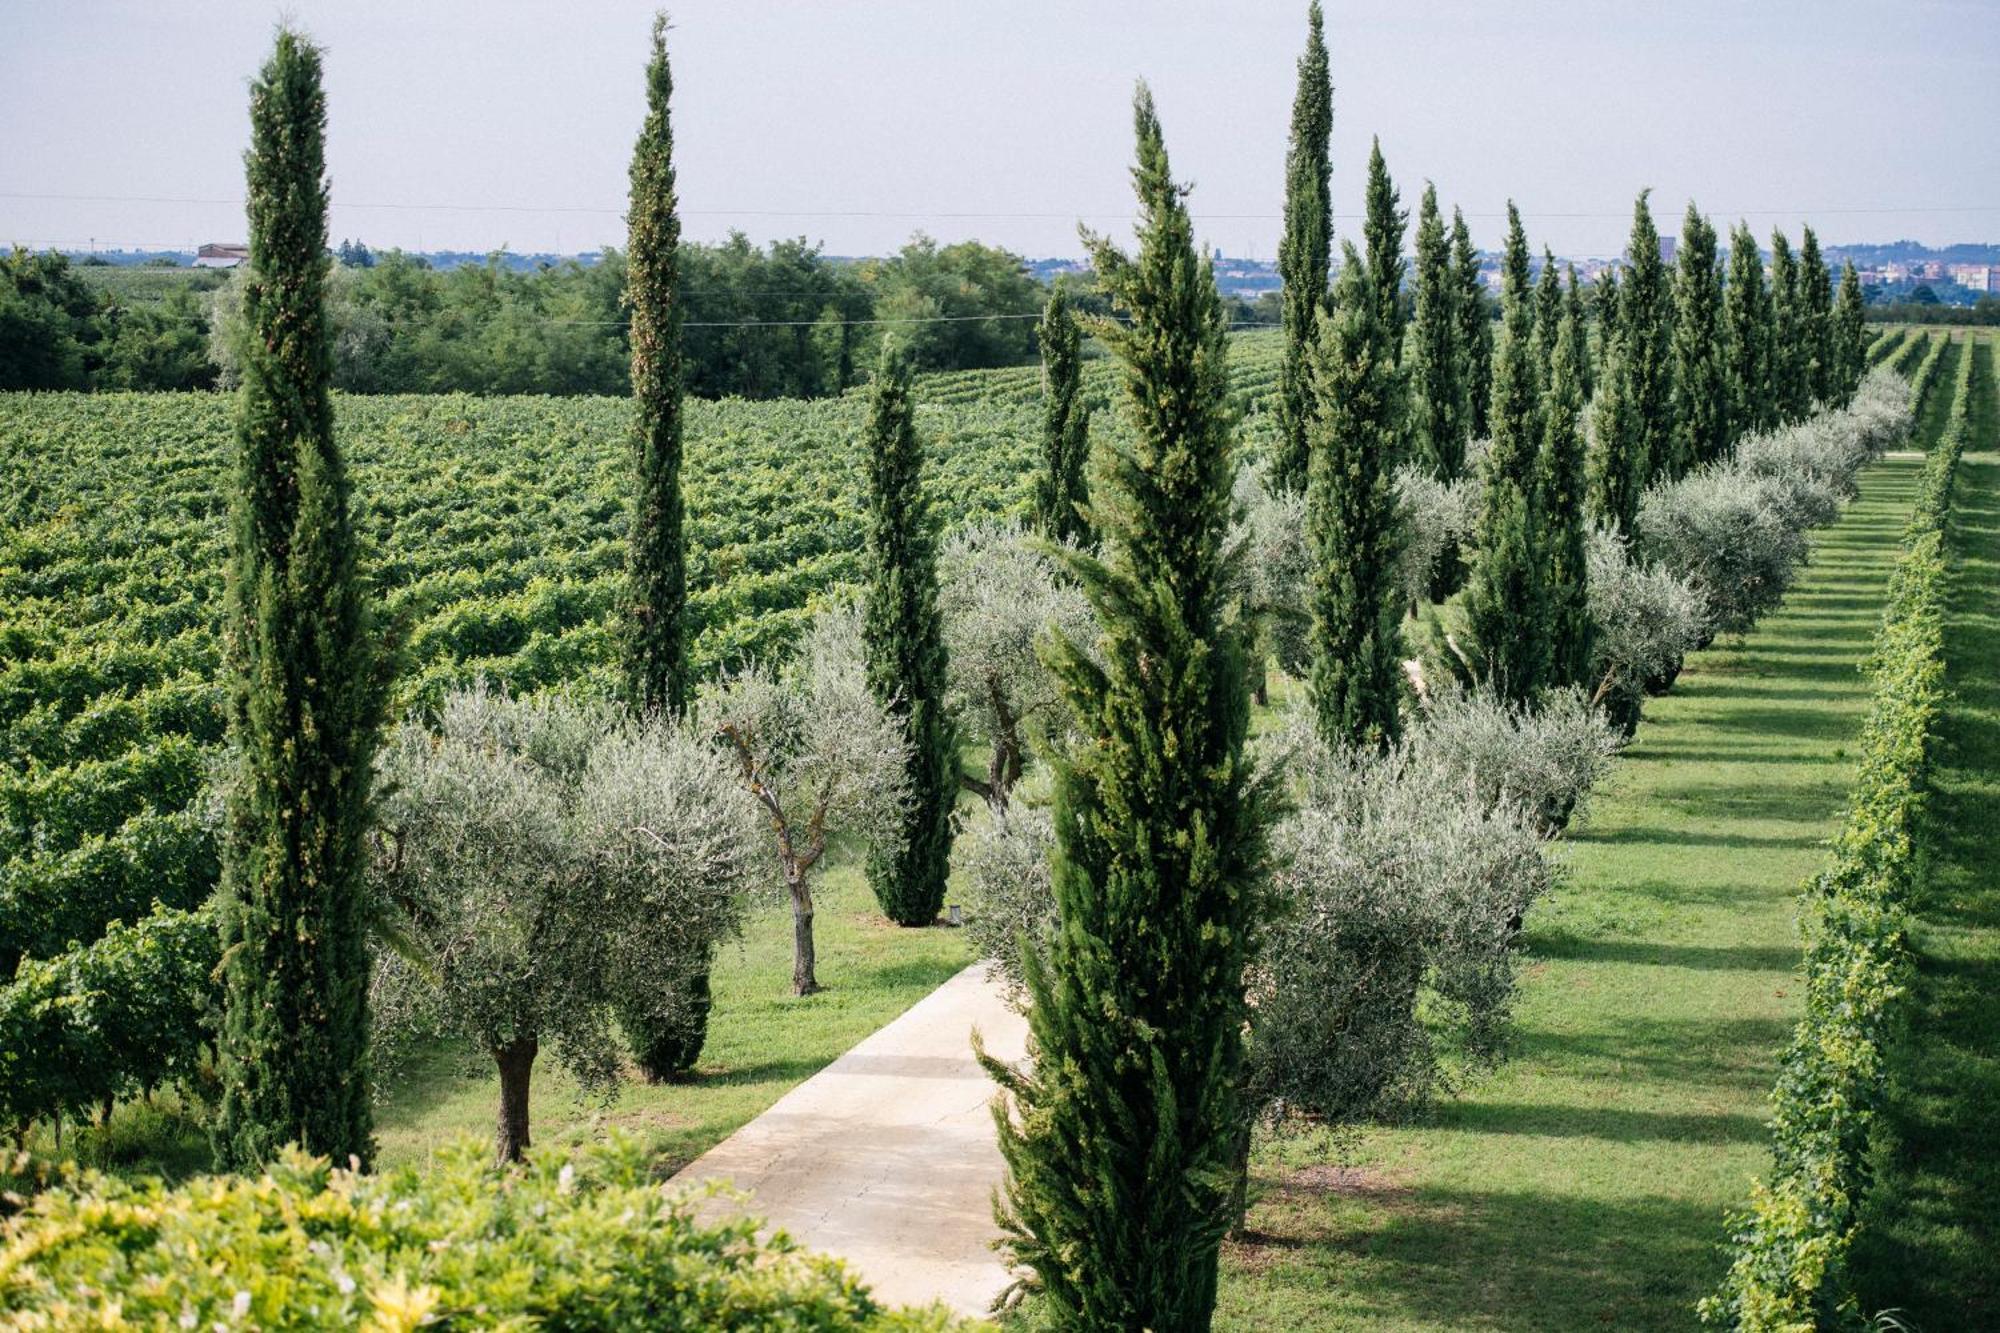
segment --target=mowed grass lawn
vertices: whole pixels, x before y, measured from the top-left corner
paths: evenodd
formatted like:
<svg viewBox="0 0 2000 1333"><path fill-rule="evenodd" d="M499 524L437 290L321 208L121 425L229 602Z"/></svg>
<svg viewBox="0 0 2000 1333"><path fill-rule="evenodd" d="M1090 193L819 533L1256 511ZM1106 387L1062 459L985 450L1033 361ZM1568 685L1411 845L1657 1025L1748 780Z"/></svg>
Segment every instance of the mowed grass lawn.
<svg viewBox="0 0 2000 1333"><path fill-rule="evenodd" d="M1858 665L1868 649L1921 464L1907 456L1883 459L1864 473L1860 498L1814 542L1814 557L1784 606L1741 642L1723 642L1692 658L1670 696L1649 702L1645 722L1567 843L1568 883L1528 918L1515 1059L1419 1126L1366 1131L1338 1158L1302 1145L1260 1148L1249 1237L1229 1247L1218 1326L1233 1329L1685 1329L1725 1269L1725 1218L1768 1167L1767 1094L1799 1003L1794 895L1821 862L1852 777L1851 750L1867 701Z"/></svg>

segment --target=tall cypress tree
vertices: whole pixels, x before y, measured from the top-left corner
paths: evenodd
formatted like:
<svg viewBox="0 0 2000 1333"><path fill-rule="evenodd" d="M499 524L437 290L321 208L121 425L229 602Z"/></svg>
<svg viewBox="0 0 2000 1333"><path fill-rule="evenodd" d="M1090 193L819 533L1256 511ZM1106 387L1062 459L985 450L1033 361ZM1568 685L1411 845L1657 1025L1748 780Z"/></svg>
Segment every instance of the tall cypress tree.
<svg viewBox="0 0 2000 1333"><path fill-rule="evenodd" d="M1838 395L1838 372L1833 315L1833 292L1831 278L1813 229L1808 226L1803 229L1799 268L1807 386L1811 402L1832 402Z"/></svg>
<svg viewBox="0 0 2000 1333"><path fill-rule="evenodd" d="M1770 275L1771 299L1770 366L1775 421L1782 423L1801 420L1809 410L1811 398L1811 369L1805 342L1805 318L1798 266L1783 231L1773 230Z"/></svg>
<svg viewBox="0 0 2000 1333"><path fill-rule="evenodd" d="M1286 164L1286 189L1278 263L1281 285L1281 321L1284 346L1279 375L1278 410L1280 437L1272 469L1274 482L1287 489L1302 493L1307 483L1307 433L1312 413L1308 363L1316 332L1316 320L1328 290L1332 234L1330 137L1332 125L1332 92L1320 4L1315 0L1309 7L1308 46L1299 61Z"/></svg>
<svg viewBox="0 0 2000 1333"><path fill-rule="evenodd" d="M1452 267L1458 294L1458 317L1460 324L1460 367L1468 408L1467 428L1470 439L1486 438L1490 432L1489 418L1494 334L1480 273L1479 256L1473 247L1461 212L1455 207L1451 238Z"/></svg>
<svg viewBox="0 0 2000 1333"><path fill-rule="evenodd" d="M1401 365L1405 327L1399 302L1405 271L1402 248L1408 214L1399 208L1399 197L1391 179L1377 138L1372 143L1365 194L1364 217L1364 241L1367 254L1367 266L1377 307L1377 325L1394 367Z"/></svg>
<svg viewBox="0 0 2000 1333"><path fill-rule="evenodd" d="M1770 298L1765 286L1763 265L1756 240L1746 224L1739 223L1732 232L1723 312L1725 364L1730 420L1734 431L1739 434L1769 429L1776 421L1771 391Z"/></svg>
<svg viewBox="0 0 2000 1333"><path fill-rule="evenodd" d="M1839 373L1836 385L1836 399L1843 407L1851 400L1867 369L1864 300L1858 275L1851 261L1843 262L1842 274L1834 317L1836 358Z"/></svg>
<svg viewBox="0 0 2000 1333"><path fill-rule="evenodd" d="M1491 405L1492 447L1485 460L1482 500L1464 606L1475 671L1507 698L1524 703L1532 701L1547 682L1551 664L1552 628L1546 545L1538 479L1542 429L1529 252L1518 212L1510 201L1508 236L1503 264L1502 331L1495 358Z"/></svg>
<svg viewBox="0 0 2000 1333"><path fill-rule="evenodd" d="M1427 184L1420 206L1416 240L1416 272L1409 388L1411 397L1411 449L1417 463L1442 480L1454 480L1462 468L1469 427L1460 343L1459 293L1452 270L1450 246L1433 187Z"/></svg>
<svg viewBox="0 0 2000 1333"><path fill-rule="evenodd" d="M1102 284L1131 323L1099 332L1123 363L1131 429L1107 455L1095 497L1106 555L1069 560L1099 620L1101 666L1074 644L1059 644L1053 663L1087 734L1079 747L1055 757L1053 888L1062 922L1043 959L1031 953L1026 969L1030 1063L1019 1069L987 1063L1008 1094L995 1117L1010 1176L999 1213L1016 1261L1033 1270L1058 1327L1187 1330L1209 1327L1240 1141L1245 971L1262 899L1269 796L1245 756L1248 710L1243 622L1229 605L1239 577L1227 538L1235 461L1227 400L1226 323L1211 267L1198 256L1182 190L1174 182L1150 95L1141 85L1136 104L1141 241L1134 259L1100 238L1086 237Z"/></svg>
<svg viewBox="0 0 2000 1333"><path fill-rule="evenodd" d="M683 311L679 289L679 228L670 110L672 82L665 42L666 18L656 14L646 75L647 113L631 158L625 303L630 315L630 371L635 410L631 442L634 493L627 550L624 640L628 695L641 712L682 714L692 693L687 654L685 508L680 477L683 454ZM682 982L660 981L681 991L668 1015L630 1005L621 1016L640 1069L652 1081L678 1076L692 1069L704 1045L711 1002L710 978L705 968Z"/></svg>
<svg viewBox="0 0 2000 1333"><path fill-rule="evenodd" d="M922 450L915 424L910 362L900 343L885 341L870 400L868 424L868 585L864 622L868 682L877 699L900 720L908 748L909 803L904 812L900 838L885 839L868 860L868 878L884 914L902 926L928 926L935 921L945 896L959 776L956 731L946 711L947 660L937 594L936 531L922 488Z"/></svg>
<svg viewBox="0 0 2000 1333"><path fill-rule="evenodd" d="M1562 295L1559 273L1552 252L1545 246L1543 262L1535 286L1534 315L1538 364L1546 381L1562 314Z"/></svg>
<svg viewBox="0 0 2000 1333"><path fill-rule="evenodd" d="M1725 358L1725 330L1721 308L1722 293L1717 280L1717 239L1715 230L1690 201L1684 220L1673 287L1675 318L1671 339L1674 402L1672 443L1666 475L1677 477L1694 467L1723 455L1733 439Z"/></svg>
<svg viewBox="0 0 2000 1333"><path fill-rule="evenodd" d="M1600 387L1610 375L1615 343L1619 331L1620 291L1616 267L1607 267L1601 274L1596 284L1598 338L1592 378Z"/></svg>
<svg viewBox="0 0 2000 1333"><path fill-rule="evenodd" d="M1589 344L1587 315L1576 270L1573 264L1567 266L1563 316L1574 321L1576 333L1571 345L1572 368L1583 401L1587 404L1593 391L1594 366Z"/></svg>
<svg viewBox="0 0 2000 1333"><path fill-rule="evenodd" d="M1091 542L1089 525L1082 508L1088 502L1089 410L1081 391L1081 337L1065 281L1058 279L1046 304L1038 332L1043 374L1043 465L1035 487L1036 525L1046 538L1084 546Z"/></svg>
<svg viewBox="0 0 2000 1333"><path fill-rule="evenodd" d="M1323 316L1314 361L1316 410L1305 521L1314 561L1311 598L1313 619L1310 687L1318 729L1329 745L1387 747L1399 736L1402 601L1395 568L1401 541L1399 511L1391 476L1398 447L1400 406L1389 331L1381 323L1379 279L1347 245L1332 312Z"/></svg>
<svg viewBox="0 0 2000 1333"><path fill-rule="evenodd" d="M373 753L382 718L388 664L376 647L349 514L349 483L333 431L324 158L325 106L320 52L297 32L284 28L251 91L252 144L246 158L249 245L224 639L231 680L227 716L236 768L228 789L221 890L225 1001L218 1047L222 1094L215 1135L218 1158L228 1168L252 1169L289 1142L338 1160L372 1156L367 995L370 970L363 872Z"/></svg>
<svg viewBox="0 0 2000 1333"><path fill-rule="evenodd" d="M1545 551L1549 608L1550 658L1549 685L1586 685L1591 674L1593 625L1589 611L1587 562L1589 522L1586 512L1584 396L1578 373L1588 357L1580 352L1582 329L1578 308L1565 308L1558 319L1543 402L1543 432L1537 466L1537 503Z"/></svg>
<svg viewBox="0 0 2000 1333"><path fill-rule="evenodd" d="M1620 295L1620 320L1629 353L1624 362L1623 398L1629 408L1633 438L1629 448L1643 486L1651 481L1671 455L1673 427L1672 376L1670 349L1674 314L1671 290L1648 200L1650 191L1642 191L1635 204L1634 221L1629 244L1628 273Z"/></svg>

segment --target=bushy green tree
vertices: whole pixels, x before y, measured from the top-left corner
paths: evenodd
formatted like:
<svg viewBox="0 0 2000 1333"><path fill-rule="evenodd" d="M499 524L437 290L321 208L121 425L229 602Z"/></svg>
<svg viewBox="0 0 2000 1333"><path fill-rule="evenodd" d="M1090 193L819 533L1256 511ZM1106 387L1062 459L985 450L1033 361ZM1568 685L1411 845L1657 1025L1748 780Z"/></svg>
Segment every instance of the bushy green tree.
<svg viewBox="0 0 2000 1333"><path fill-rule="evenodd" d="M1244 622L1229 605L1240 580L1228 538L1235 461L1227 396L1227 326L1210 267L1199 258L1182 189L1173 179L1150 93L1142 86L1136 100L1140 248L1132 258L1097 236L1087 238L1097 273L1130 327L1105 324L1097 331L1123 363L1131 432L1107 457L1095 501L1107 553L1069 560L1099 620L1101 662L1073 643L1059 643L1053 659L1085 732L1081 746L1055 758L1054 889L1062 922L1046 953L1027 968L1030 1063L1018 1069L988 1061L1006 1093L994 1116L1010 1174L999 1213L1015 1261L1031 1270L1057 1326L1076 1328L1206 1329L1215 1303L1220 1238L1229 1224L1242 1125L1244 977L1262 915L1269 797L1244 754L1248 720Z"/></svg>
<svg viewBox="0 0 2000 1333"><path fill-rule="evenodd" d="M1509 228L1503 265L1502 332L1496 351L1491 403L1492 445L1484 464L1482 503L1475 527L1470 578L1463 602L1473 671L1507 699L1528 704L1548 681L1551 660L1552 630L1547 546L1538 476L1543 432L1529 252L1518 210L1509 202Z"/></svg>
<svg viewBox="0 0 2000 1333"><path fill-rule="evenodd" d="M325 107L320 51L292 29L279 29L272 55L251 87L251 146L246 158L250 251L225 625L231 680L227 713L236 767L228 786L222 884L226 1000L218 1045L222 1095L215 1133L218 1156L228 1167L251 1168L290 1143L344 1160L372 1156L364 834L369 824L370 768L384 707L385 663L376 643L349 515L349 483L333 431L330 330L323 298L328 272L324 162Z"/></svg>
<svg viewBox="0 0 2000 1333"><path fill-rule="evenodd" d="M1771 314L1762 261L1756 240L1746 224L1739 223L1731 233L1728 279L1723 302L1723 336L1729 417L1734 430L1740 433L1768 430L1776 422L1771 385Z"/></svg>
<svg viewBox="0 0 2000 1333"><path fill-rule="evenodd" d="M1332 310L1323 318L1313 364L1317 411L1312 429L1306 524L1314 559L1310 599L1313 622L1310 688L1318 730L1329 745L1384 748L1399 736L1402 595L1399 583L1400 522L1393 480L1401 400L1389 342L1392 332L1380 323L1379 280L1349 244L1345 249Z"/></svg>
<svg viewBox="0 0 2000 1333"><path fill-rule="evenodd" d="M1803 229L1799 263L1799 272L1806 375L1811 401L1832 402L1839 396L1836 339L1831 278L1813 229L1808 226Z"/></svg>
<svg viewBox="0 0 2000 1333"><path fill-rule="evenodd" d="M1066 283L1058 280L1045 307L1038 334L1043 374L1042 468L1035 485L1035 524L1047 539L1084 546L1091 542L1090 527L1082 508L1088 503L1089 409L1081 394L1081 338Z"/></svg>
<svg viewBox="0 0 2000 1333"><path fill-rule="evenodd" d="M1401 251L1408 214L1399 207L1399 196L1389 175L1378 138L1372 141L1365 192L1364 215L1364 241L1368 272L1377 309L1376 322L1393 367L1401 366L1405 328L1399 300L1406 267Z"/></svg>
<svg viewBox="0 0 2000 1333"><path fill-rule="evenodd" d="M1490 433L1489 413L1494 339L1493 325L1479 270L1479 257L1473 246L1461 212L1455 207L1451 236L1452 269L1458 294L1458 317L1460 329L1460 366L1468 407L1468 430L1470 439L1486 438Z"/></svg>
<svg viewBox="0 0 2000 1333"><path fill-rule="evenodd" d="M1733 438L1721 288L1718 281L1716 231L1690 202L1684 219L1674 281L1674 323L1671 339L1674 405L1672 443L1667 466L1655 472L1673 479L1724 454Z"/></svg>
<svg viewBox="0 0 2000 1333"><path fill-rule="evenodd" d="M1805 419L1812 398L1811 369L1806 342L1806 319L1798 263L1783 232L1775 229L1771 239L1772 259L1770 269L1771 318L1769 339L1774 420L1784 423Z"/></svg>
<svg viewBox="0 0 2000 1333"><path fill-rule="evenodd" d="M1308 470L1306 437L1312 414L1309 361L1318 315L1328 289L1332 237L1330 136L1332 125L1332 92L1320 4L1316 0L1309 6L1307 47L1299 60L1286 163L1286 187L1278 265L1281 283L1281 324L1284 343L1277 400L1280 438L1272 473L1277 484L1296 493L1305 491Z"/></svg>
<svg viewBox="0 0 2000 1333"><path fill-rule="evenodd" d="M1834 314L1836 361L1838 371L1836 398L1843 406L1850 401L1867 369L1867 338L1865 328L1864 298L1857 272L1852 262L1843 262L1842 275Z"/></svg>
<svg viewBox="0 0 2000 1333"><path fill-rule="evenodd" d="M1450 243L1438 208L1435 188L1427 183L1420 206L1416 242L1416 273L1409 377L1411 450L1414 462L1441 480L1454 480L1462 468L1469 431L1459 312L1460 294L1452 273Z"/></svg>
<svg viewBox="0 0 2000 1333"><path fill-rule="evenodd" d="M1566 309L1558 319L1542 406L1543 432L1536 473L1537 508L1541 517L1549 607L1550 661L1548 684L1555 686L1589 686L1593 674L1593 627L1589 601L1588 572L1591 527L1586 508L1584 398L1579 378L1581 323L1575 311Z"/></svg>
<svg viewBox="0 0 2000 1333"><path fill-rule="evenodd" d="M902 926L928 926L935 920L944 899L959 777L956 732L946 706L949 679L937 585L937 534L922 488L923 451L916 430L909 361L898 341L885 342L871 397L868 428L869 503L867 537L869 575L865 625L868 679L875 698L901 722L907 746L908 802L903 813L903 837L887 842L869 857L868 877L884 914Z"/></svg>
<svg viewBox="0 0 2000 1333"><path fill-rule="evenodd" d="M60 253L32 253L18 246L0 260L0 390L86 389L102 360L102 330L95 296Z"/></svg>

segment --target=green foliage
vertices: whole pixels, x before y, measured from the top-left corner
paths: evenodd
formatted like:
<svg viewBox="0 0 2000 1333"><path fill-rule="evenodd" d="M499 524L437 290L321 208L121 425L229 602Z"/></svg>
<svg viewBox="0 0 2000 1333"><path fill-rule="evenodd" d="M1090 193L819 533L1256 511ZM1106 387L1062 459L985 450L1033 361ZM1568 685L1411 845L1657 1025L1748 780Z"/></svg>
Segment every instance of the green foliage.
<svg viewBox="0 0 2000 1333"><path fill-rule="evenodd" d="M1843 267L1834 314L1833 356L1837 375L1835 386L1836 400L1843 405L1850 400L1866 371L1869 364L1863 295L1857 273L1851 261L1845 261Z"/></svg>
<svg viewBox="0 0 2000 1333"><path fill-rule="evenodd" d="M1625 277L1618 290L1615 332L1610 338L1608 362L1594 407L1596 446L1589 463L1590 509L1596 520L1630 532L1642 492L1671 456L1673 424L1671 340L1674 308L1649 207L1647 190L1636 200Z"/></svg>
<svg viewBox="0 0 2000 1333"><path fill-rule="evenodd" d="M370 761L382 712L386 665L371 625L348 510L348 480L332 428L330 330L322 297L326 274L325 110L319 52L295 32L281 28L273 55L252 87L252 146L247 158L250 254L244 313L250 333L238 406L239 456L234 488L224 636L232 677L228 713L234 758L223 841L223 930L226 996L219 1048L223 1093L216 1133L219 1156L231 1166L253 1166L287 1143L364 1161L371 1153L363 836L368 823Z"/></svg>
<svg viewBox="0 0 2000 1333"><path fill-rule="evenodd" d="M1770 376L1775 420L1781 424L1801 420L1809 413L1813 393L1811 355L1805 293L1798 263L1783 232L1774 230L1771 240L1772 258L1770 269Z"/></svg>
<svg viewBox="0 0 2000 1333"><path fill-rule="evenodd" d="M1944 702L1943 625L1949 592L1944 540L1957 464L1966 444L1972 385L1970 356L1964 358L1951 420L1926 465L1903 553L1891 578L1887 609L1867 666L1874 691L1859 750L1849 815L1835 839L1830 864L1801 895L1806 940L1805 1013L1783 1058L1772 1101L1775 1166L1769 1182L1757 1185L1748 1209L1733 1219L1733 1263L1721 1290L1700 1307L1706 1322L1748 1333L1795 1333L1857 1320L1845 1267L1872 1174L1871 1136L1888 1094L1885 1049L1897 1039L1909 976L1908 917L1922 890L1926 861L1924 816L1938 722Z"/></svg>
<svg viewBox="0 0 2000 1333"><path fill-rule="evenodd" d="M201 1178L171 1190L155 1180L128 1182L94 1173L67 1174L9 1224L0 1263L0 1311L33 1327L173 1326L404 1330L426 1327L597 1330L637 1328L777 1330L945 1329L946 1315L886 1312L839 1262L807 1254L782 1236L760 1241L755 1218L708 1224L695 1218L699 1200L661 1191L639 1146L616 1138L572 1157L541 1155L504 1174L487 1168L472 1144L451 1145L428 1164L376 1175L331 1168L326 1160L287 1150L257 1174Z"/></svg>
<svg viewBox="0 0 2000 1333"><path fill-rule="evenodd" d="M1080 719L1081 744L1055 759L1055 893L1063 922L1046 959L1028 970L1030 1062L1019 1069L987 1061L1004 1094L994 1116L1010 1174L998 1211L1011 1250L1064 1326L1172 1329L1207 1328L1215 1300L1218 1252L1241 1163L1244 976L1260 917L1269 798L1243 753L1249 718L1243 621L1229 604L1242 579L1228 537L1235 465L1227 387L1225 318L1210 267L1198 257L1183 190L1174 180L1149 91L1136 96L1137 187L1143 220L1135 259L1092 236L1094 266L1130 326L1105 323L1097 331L1121 362L1133 436L1105 454L1095 501L1107 555L1068 561L1099 619L1101 662L1072 642L1058 644L1053 661Z"/></svg>
<svg viewBox="0 0 2000 1333"><path fill-rule="evenodd" d="M1402 250L1407 214L1398 207L1399 196L1388 173L1378 139L1372 141L1364 201L1364 244L1373 300L1377 307L1375 320L1393 367L1400 367L1403 353L1403 322L1400 299L1405 269Z"/></svg>
<svg viewBox="0 0 2000 1333"><path fill-rule="evenodd" d="M1833 291L1829 271L1824 261L1813 229L1809 225L1803 229L1799 265L1799 272L1806 381L1812 402L1835 403L1841 396L1841 371L1838 332L1834 322Z"/></svg>
<svg viewBox="0 0 2000 1333"><path fill-rule="evenodd" d="M1316 335L1316 323L1328 289L1332 234L1330 138L1332 126L1332 94L1320 4L1311 0L1307 46L1299 61L1286 164L1284 218L1278 258L1281 287L1281 319L1284 342L1277 401L1281 435L1273 471L1278 486L1301 494L1308 484L1308 433L1312 417L1309 359Z"/></svg>
<svg viewBox="0 0 2000 1333"><path fill-rule="evenodd" d="M1535 469L1535 511L1540 517L1550 640L1548 684L1555 686L1589 686L1593 676L1593 628L1588 591L1590 522L1586 514L1584 400L1578 377L1577 345L1583 335L1573 312L1562 313L1550 349L1549 385L1542 402L1543 433Z"/></svg>
<svg viewBox="0 0 2000 1333"><path fill-rule="evenodd" d="M1350 245L1346 246L1332 311L1324 312L1312 362L1315 417L1308 437L1310 464L1305 525L1313 553L1311 693L1317 730L1327 746L1389 747L1400 734L1402 593L1399 580L1401 524L1392 478L1401 421L1400 380L1389 341L1395 334L1381 323L1380 280Z"/></svg>
<svg viewBox="0 0 2000 1333"><path fill-rule="evenodd" d="M1038 333L1043 372L1042 458L1034 493L1036 526L1048 540L1084 546L1092 541L1088 517L1089 406L1082 396L1081 333L1072 309L1067 282L1057 282L1044 309Z"/></svg>
<svg viewBox="0 0 2000 1333"><path fill-rule="evenodd" d="M1654 471L1670 480L1685 474L1689 469L1724 456L1740 426L1730 414L1731 396L1726 358L1726 334L1720 273L1717 267L1717 235L1712 225L1690 204L1684 219L1673 286L1674 320L1670 341L1672 363L1673 423L1668 461Z"/></svg>
<svg viewBox="0 0 2000 1333"><path fill-rule="evenodd" d="M914 370L931 370L1003 366L1028 362L1034 353L1032 318L1041 312L1044 294L1017 254L970 240L942 246L920 232L889 261L862 263L858 274L864 289L873 296L873 317L884 321L943 320L899 328L895 334ZM856 351L865 356L877 349L863 344Z"/></svg>
<svg viewBox="0 0 2000 1333"><path fill-rule="evenodd" d="M1595 366L1591 353L1587 311L1574 265L1568 265L1562 314L1574 321L1577 335L1573 341L1572 361L1574 374L1585 404L1589 402L1593 392Z"/></svg>
<svg viewBox="0 0 2000 1333"><path fill-rule="evenodd" d="M1728 420L1736 432L1769 430L1777 424L1773 382L1773 332L1771 304L1757 242L1746 224L1740 223L1731 232L1727 281L1723 301L1722 331Z"/></svg>
<svg viewBox="0 0 2000 1333"><path fill-rule="evenodd" d="M194 908L209 897L220 871L213 833L194 812L177 808L186 798L166 806L168 813L147 810L121 822L103 817L97 826L116 825L111 834L89 833L67 850L41 851L0 864L0 978L11 977L21 958L49 958L73 944L94 941L110 921L142 918L156 903L179 909Z"/></svg>
<svg viewBox="0 0 2000 1333"><path fill-rule="evenodd" d="M1479 274L1478 254L1474 249L1461 212L1455 207L1451 236L1451 264L1458 295L1459 361L1468 410L1468 436L1473 439L1487 438L1490 433L1489 412L1494 341L1492 314Z"/></svg>
<svg viewBox="0 0 2000 1333"><path fill-rule="evenodd" d="M936 919L945 895L959 778L957 730L947 712L948 667L938 603L937 534L922 485L923 455L911 402L910 365L899 343L885 343L870 403L868 554L871 573L864 605L868 680L878 702L900 721L907 744L908 802L903 811L901 836L888 841L871 856L868 877L885 914L902 926L928 926Z"/></svg>
<svg viewBox="0 0 2000 1333"><path fill-rule="evenodd" d="M1467 370L1459 305L1461 295L1452 270L1450 243L1438 208L1435 188L1427 183L1420 207L1416 238L1416 271L1410 375L1412 460L1442 481L1454 480L1461 470L1470 431Z"/></svg>
<svg viewBox="0 0 2000 1333"><path fill-rule="evenodd" d="M1536 360L1546 382L1552 363L1563 307L1563 298L1560 277L1551 251L1545 246L1542 264L1534 287L1533 316L1537 355Z"/></svg>
<svg viewBox="0 0 2000 1333"><path fill-rule="evenodd" d="M1482 468L1483 495L1473 543L1471 575L1464 598L1471 674L1512 702L1530 702L1549 679L1553 643L1547 541L1538 473L1543 437L1540 376L1537 367L1528 248L1518 211L1510 203L1502 302L1503 330L1496 357L1490 410L1493 441Z"/></svg>

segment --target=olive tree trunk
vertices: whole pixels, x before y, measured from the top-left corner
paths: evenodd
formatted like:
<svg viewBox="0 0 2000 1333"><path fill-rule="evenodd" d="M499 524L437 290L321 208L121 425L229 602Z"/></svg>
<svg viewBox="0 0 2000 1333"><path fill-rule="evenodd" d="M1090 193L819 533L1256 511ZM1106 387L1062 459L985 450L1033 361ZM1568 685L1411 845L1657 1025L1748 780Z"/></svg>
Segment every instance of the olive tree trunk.
<svg viewBox="0 0 2000 1333"><path fill-rule="evenodd" d="M533 1065L538 1052L538 1039L529 1035L519 1037L509 1044L496 1048L493 1053L500 1076L501 1092L495 1139L496 1163L503 1165L519 1161L530 1145L529 1098Z"/></svg>

